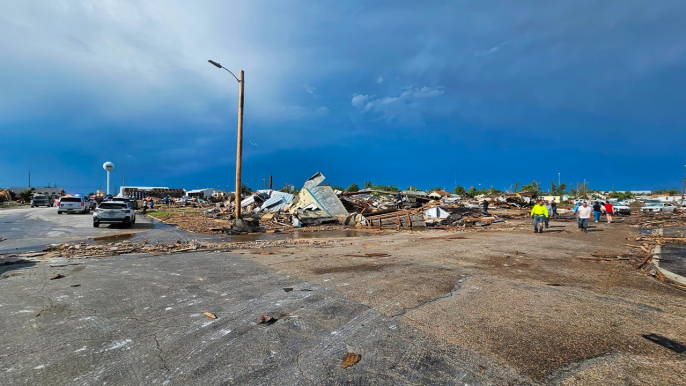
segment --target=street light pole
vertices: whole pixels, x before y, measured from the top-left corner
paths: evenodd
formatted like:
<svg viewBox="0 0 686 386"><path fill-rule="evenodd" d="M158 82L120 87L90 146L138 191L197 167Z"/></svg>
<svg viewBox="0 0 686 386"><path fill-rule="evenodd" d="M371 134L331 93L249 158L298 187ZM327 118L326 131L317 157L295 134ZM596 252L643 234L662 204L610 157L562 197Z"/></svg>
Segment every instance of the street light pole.
<svg viewBox="0 0 686 386"><path fill-rule="evenodd" d="M244 96L244 70L239 70L239 77L236 77L235 74L221 65L220 63L209 60L207 61L218 68L224 69L232 75L236 79L239 84L238 109L237 149L236 158L236 182L235 199L236 203L235 214L236 220L240 219L241 213L241 205L240 207L241 198L242 180L241 182L242 162L242 150L243 118Z"/></svg>
<svg viewBox="0 0 686 386"><path fill-rule="evenodd" d="M560 179L561 174L562 173L558 172L558 188L561 184L561 177Z"/></svg>

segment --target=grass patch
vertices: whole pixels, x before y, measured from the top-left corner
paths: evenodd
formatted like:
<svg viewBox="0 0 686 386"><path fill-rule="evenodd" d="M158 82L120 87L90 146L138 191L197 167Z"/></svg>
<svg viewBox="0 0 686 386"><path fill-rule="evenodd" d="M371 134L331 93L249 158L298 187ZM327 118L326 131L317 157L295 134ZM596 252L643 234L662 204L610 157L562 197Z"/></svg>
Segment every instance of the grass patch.
<svg viewBox="0 0 686 386"><path fill-rule="evenodd" d="M162 217L167 216L171 214L170 212L162 211L148 211L146 214L153 217L157 218L158 217Z"/></svg>

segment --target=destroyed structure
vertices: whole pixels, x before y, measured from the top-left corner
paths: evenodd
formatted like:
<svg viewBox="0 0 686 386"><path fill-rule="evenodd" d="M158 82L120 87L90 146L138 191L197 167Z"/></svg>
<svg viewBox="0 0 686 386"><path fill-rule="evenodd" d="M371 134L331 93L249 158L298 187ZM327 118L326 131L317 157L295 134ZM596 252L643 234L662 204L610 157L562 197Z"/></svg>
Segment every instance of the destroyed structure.
<svg viewBox="0 0 686 386"><path fill-rule="evenodd" d="M483 200L489 201L489 207L493 209L528 209L534 204L537 194L532 192L465 198L442 191L426 193L414 191L394 192L368 189L355 192L334 191L329 185L324 183L325 177L322 173L318 172L305 181L301 190L295 194L268 189L256 191L240 201L243 217L256 231L272 231L289 227L302 227L335 224L360 228L383 228L387 227L408 229L430 227L461 226L484 226L503 221L504 217L481 212ZM192 206L211 207L203 211L210 221L217 221L214 225L205 223L213 232L236 233L236 227L229 228L219 223L224 220L236 220L233 216L235 204L233 197L215 196L212 202L191 202Z"/></svg>

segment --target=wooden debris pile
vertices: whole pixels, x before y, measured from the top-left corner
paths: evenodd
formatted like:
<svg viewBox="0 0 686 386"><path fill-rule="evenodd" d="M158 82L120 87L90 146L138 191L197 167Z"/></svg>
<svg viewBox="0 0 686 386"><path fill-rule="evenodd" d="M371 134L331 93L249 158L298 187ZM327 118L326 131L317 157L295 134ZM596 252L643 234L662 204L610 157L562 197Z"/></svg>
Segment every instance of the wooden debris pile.
<svg viewBox="0 0 686 386"><path fill-rule="evenodd" d="M138 242L125 241L98 245L83 243L72 243L52 244L48 246L41 252L31 252L12 254L5 257L13 258L38 258L42 259L55 258L72 258L77 259L98 258L137 253L150 254L165 254L200 251L212 251L227 252L233 250L241 250L289 247L303 245L319 247L329 247L338 242L334 239L327 240L321 239L295 239L289 238L280 240L261 240L245 242L214 242L180 241L168 243L150 243L146 241Z"/></svg>

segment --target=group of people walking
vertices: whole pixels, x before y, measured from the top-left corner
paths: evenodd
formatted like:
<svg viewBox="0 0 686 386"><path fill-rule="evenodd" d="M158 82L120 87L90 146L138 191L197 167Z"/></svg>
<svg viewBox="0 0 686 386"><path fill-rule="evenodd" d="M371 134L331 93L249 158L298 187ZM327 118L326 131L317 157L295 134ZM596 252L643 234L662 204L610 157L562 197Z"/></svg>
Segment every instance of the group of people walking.
<svg viewBox="0 0 686 386"><path fill-rule="evenodd" d="M574 208L574 213L577 217L578 227L582 232L588 232L588 224L593 213L596 223L599 222L602 214L606 215L608 223L612 223L612 217L614 209L611 203L607 201L603 204L599 201L595 201L591 208L586 201L577 201ZM532 209L530 214L533 219L534 229L535 233L543 233L544 227L549 229L549 221L550 217L558 216L557 211L556 203L543 200L539 200L537 204Z"/></svg>
<svg viewBox="0 0 686 386"><path fill-rule="evenodd" d="M577 202L574 208L574 212L577 216L579 229L584 232L588 232L588 223L590 222L591 214L592 212L596 223L599 222L603 213L606 215L608 223L612 223L612 218L614 211L613 205L608 200L603 204L599 201L595 201L592 207L589 207L588 202L584 201L585 202Z"/></svg>

